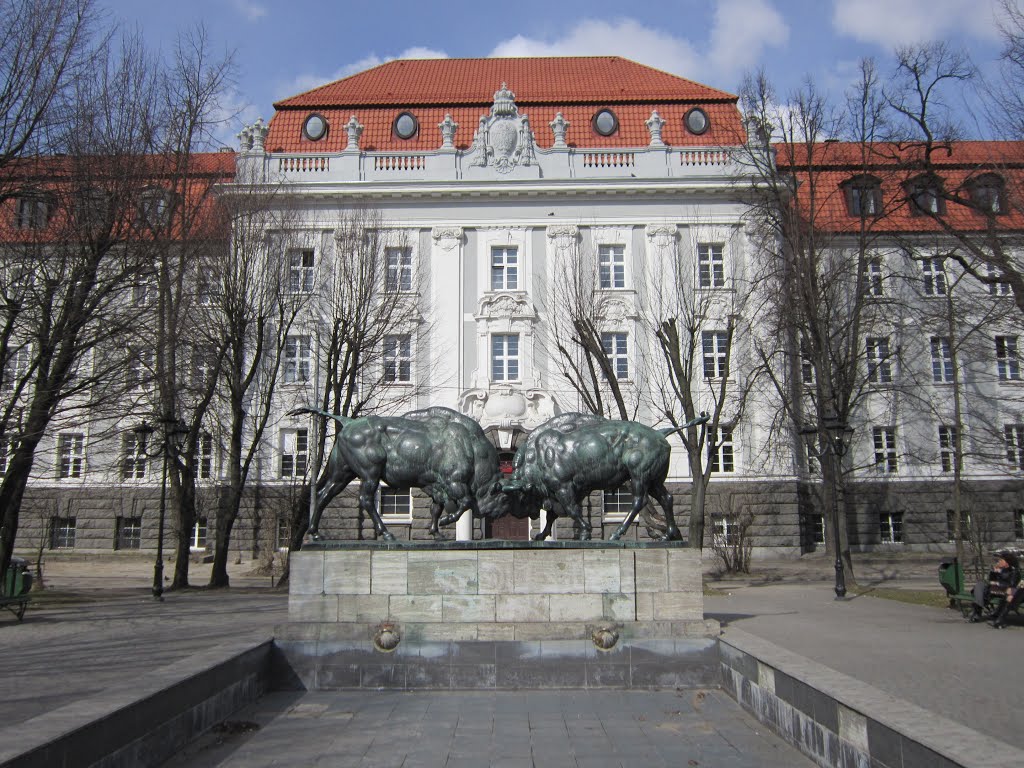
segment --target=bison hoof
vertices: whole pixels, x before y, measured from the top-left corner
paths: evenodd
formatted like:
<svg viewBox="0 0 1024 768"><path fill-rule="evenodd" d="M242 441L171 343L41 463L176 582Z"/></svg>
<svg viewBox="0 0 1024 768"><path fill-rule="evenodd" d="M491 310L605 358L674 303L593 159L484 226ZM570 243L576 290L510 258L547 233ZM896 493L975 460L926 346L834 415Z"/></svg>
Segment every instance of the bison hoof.
<svg viewBox="0 0 1024 768"><path fill-rule="evenodd" d="M396 540L394 535L388 531L382 531L380 536L383 540L391 542Z"/></svg>
<svg viewBox="0 0 1024 768"><path fill-rule="evenodd" d="M668 529L664 535L663 540L668 541L677 541L682 540L682 535L678 528L673 526Z"/></svg>
<svg viewBox="0 0 1024 768"><path fill-rule="evenodd" d="M313 541L318 541L322 540L322 536L318 530L312 530L307 533L309 539Z"/></svg>
<svg viewBox="0 0 1024 768"><path fill-rule="evenodd" d="M432 536L435 541L448 541L449 539L448 537L439 531L432 532Z"/></svg>
<svg viewBox="0 0 1024 768"><path fill-rule="evenodd" d="M621 534L619 531L615 531L609 538L609 540L614 541L620 540Z"/></svg>

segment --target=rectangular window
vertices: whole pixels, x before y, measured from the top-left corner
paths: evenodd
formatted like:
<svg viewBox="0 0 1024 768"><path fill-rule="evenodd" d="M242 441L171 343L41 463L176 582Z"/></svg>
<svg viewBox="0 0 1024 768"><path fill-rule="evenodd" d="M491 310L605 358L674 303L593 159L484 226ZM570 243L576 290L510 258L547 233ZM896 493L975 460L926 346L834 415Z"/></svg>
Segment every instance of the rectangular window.
<svg viewBox="0 0 1024 768"><path fill-rule="evenodd" d="M891 474L898 472L898 458L896 450L895 427L874 427L872 432L873 438L875 467L878 471Z"/></svg>
<svg viewBox="0 0 1024 768"><path fill-rule="evenodd" d="M864 263L864 269L862 277L863 283L863 289L866 295L880 297L884 295L883 283L882 264L881 258L877 257L866 259Z"/></svg>
<svg viewBox="0 0 1024 768"><path fill-rule="evenodd" d="M57 451L58 479L81 478L84 474L84 435L80 433L60 433L57 439Z"/></svg>
<svg viewBox="0 0 1024 768"><path fill-rule="evenodd" d="M197 303L201 306L210 306L214 304L216 297L220 295L220 285L215 271L212 267L206 266L200 266L197 271L196 280L196 297Z"/></svg>
<svg viewBox="0 0 1024 768"><path fill-rule="evenodd" d="M817 450L817 446L809 443L806 446L807 469L810 474L820 474L820 461Z"/></svg>
<svg viewBox="0 0 1024 768"><path fill-rule="evenodd" d="M600 288L606 289L625 288L624 245L599 245L599 274Z"/></svg>
<svg viewBox="0 0 1024 768"><path fill-rule="evenodd" d="M953 363L951 352L950 338L944 337L931 337L930 341L931 349L932 370L933 382L940 383L952 383L954 378Z"/></svg>
<svg viewBox="0 0 1024 768"><path fill-rule="evenodd" d="M943 472L953 472L956 466L957 452L957 427L947 425L943 425L939 427L939 446L941 467Z"/></svg>
<svg viewBox="0 0 1024 768"><path fill-rule="evenodd" d="M411 335L407 334L385 336L383 342L384 381L389 382L399 382L406 383L411 382L411 366L412 362L411 345Z"/></svg>
<svg viewBox="0 0 1024 768"><path fill-rule="evenodd" d="M288 271L289 291L294 294L307 294L313 292L315 270L314 253L312 249L299 250L288 254Z"/></svg>
<svg viewBox="0 0 1024 768"><path fill-rule="evenodd" d="M126 384L129 390L141 389L151 383L155 372L155 351L151 349L132 348L128 349L128 357L126 373Z"/></svg>
<svg viewBox="0 0 1024 768"><path fill-rule="evenodd" d="M146 478L147 458L145 453L146 447L146 440L133 432L128 432L122 435L122 470L121 474L123 480L142 479Z"/></svg>
<svg viewBox="0 0 1024 768"><path fill-rule="evenodd" d="M211 378L217 365L217 356L212 350L200 348L193 351L191 357L191 366L190 371L191 385L197 389L205 389L211 382Z"/></svg>
<svg viewBox="0 0 1024 768"><path fill-rule="evenodd" d="M285 346L284 377L285 383L299 383L311 381L312 361L311 340L309 336L287 336Z"/></svg>
<svg viewBox="0 0 1024 768"><path fill-rule="evenodd" d="M903 543L903 513L897 512L892 513L884 512L879 514L879 521L880 539L881 543L885 543L894 544Z"/></svg>
<svg viewBox="0 0 1024 768"><path fill-rule="evenodd" d="M800 343L800 350L801 380L803 384L810 385L814 384L815 380L815 371L813 361L810 354L809 346L806 341L802 339Z"/></svg>
<svg viewBox="0 0 1024 768"><path fill-rule="evenodd" d="M386 251L386 290L393 292L410 292L412 288L412 253L410 248L402 247L388 247Z"/></svg>
<svg viewBox="0 0 1024 768"><path fill-rule="evenodd" d="M50 549L65 549L74 548L76 536L76 517L55 516L50 519Z"/></svg>
<svg viewBox="0 0 1024 768"><path fill-rule="evenodd" d="M1018 336L996 336L995 341L997 361L997 370L999 381L1020 380L1020 370L1017 347Z"/></svg>
<svg viewBox="0 0 1024 768"><path fill-rule="evenodd" d="M851 184L847 187L849 212L851 216L877 216L881 209L881 187L876 183L862 182Z"/></svg>
<svg viewBox="0 0 1024 768"><path fill-rule="evenodd" d="M704 378L726 378L728 374L728 358L729 346L728 331L704 331L701 335L702 343Z"/></svg>
<svg viewBox="0 0 1024 768"><path fill-rule="evenodd" d="M892 383L892 370L888 337L866 337L867 375L868 381L872 383Z"/></svg>
<svg viewBox="0 0 1024 768"><path fill-rule="evenodd" d="M725 288L723 244L698 244L697 248L698 258L698 269L699 287L703 289L720 288Z"/></svg>
<svg viewBox="0 0 1024 768"><path fill-rule="evenodd" d="M286 429L281 431L281 459L280 470L282 478L300 478L305 476L308 458L308 430L304 428L298 429Z"/></svg>
<svg viewBox="0 0 1024 768"><path fill-rule="evenodd" d="M14 447L14 443L13 439L7 436L2 436L0 439L0 477L6 474L9 462L13 455Z"/></svg>
<svg viewBox="0 0 1024 768"><path fill-rule="evenodd" d="M1007 460L1010 467L1015 470L1024 470L1024 425L1018 424L1004 425L1004 436Z"/></svg>
<svg viewBox="0 0 1024 768"><path fill-rule="evenodd" d="M491 367L491 378L495 381L519 381L519 334L496 334L491 337L492 346Z"/></svg>
<svg viewBox="0 0 1024 768"><path fill-rule="evenodd" d="M141 545L141 536L142 522L141 517L128 517L118 516L116 520L115 550L123 550L140 549Z"/></svg>
<svg viewBox="0 0 1024 768"><path fill-rule="evenodd" d="M382 486L379 491L379 508L382 519L388 522L408 522L412 520L413 505L410 489L394 489Z"/></svg>
<svg viewBox="0 0 1024 768"><path fill-rule="evenodd" d="M946 295L948 287L942 259L936 258L931 259L923 259L921 263L922 269L925 295L932 296L941 296Z"/></svg>
<svg viewBox="0 0 1024 768"><path fill-rule="evenodd" d="M712 518L712 537L713 545L718 547L731 546L735 546L739 544L739 526L737 521L729 518L716 516Z"/></svg>
<svg viewBox="0 0 1024 768"><path fill-rule="evenodd" d="M25 230L30 229L40 230L45 229L48 223L50 214L50 200L45 197L36 195L17 198L15 224L17 229Z"/></svg>
<svg viewBox="0 0 1024 768"><path fill-rule="evenodd" d="M729 473L734 472L734 459L732 433L731 429L720 429L716 431L708 430L708 444L711 473Z"/></svg>
<svg viewBox="0 0 1024 768"><path fill-rule="evenodd" d="M808 515L808 524L811 542L815 544L825 544L825 522L824 515L819 513L812 513Z"/></svg>
<svg viewBox="0 0 1024 768"><path fill-rule="evenodd" d="M13 391L28 374L31 363L32 353L32 344L26 344L10 352L3 374L2 388L6 391Z"/></svg>
<svg viewBox="0 0 1024 768"><path fill-rule="evenodd" d="M204 431L199 436L197 440L197 462L198 478L202 480L210 479L213 475L214 459L214 453L213 438L211 434Z"/></svg>
<svg viewBox="0 0 1024 768"><path fill-rule="evenodd" d="M999 279L1001 276L999 270L992 265L987 265L987 272L990 282L988 282L988 291L991 296L1008 296L1012 295L1012 288L1009 282L1006 282Z"/></svg>
<svg viewBox="0 0 1024 768"><path fill-rule="evenodd" d="M516 247L494 247L491 251L491 290L495 291L518 290L518 252Z"/></svg>
<svg viewBox="0 0 1024 768"><path fill-rule="evenodd" d="M629 485L624 485L615 489L603 491L603 519L608 522L622 522L631 510L633 502L633 495Z"/></svg>
<svg viewBox="0 0 1024 768"><path fill-rule="evenodd" d="M190 549L197 550L205 550L207 545L208 518L205 516L199 516L196 520L193 527L190 544Z"/></svg>
<svg viewBox="0 0 1024 768"><path fill-rule="evenodd" d="M289 551L291 542L291 526L290 521L286 518L278 518L275 533L275 547L280 551Z"/></svg>
<svg viewBox="0 0 1024 768"><path fill-rule="evenodd" d="M1024 510L1019 509L1014 511L1013 515L1014 533L1015 539L1019 541L1024 539Z"/></svg>
<svg viewBox="0 0 1024 768"><path fill-rule="evenodd" d="M619 380L625 380L629 378L629 369L627 349L627 334L620 332L601 333L601 340L603 352L608 359L614 371L615 378Z"/></svg>
<svg viewBox="0 0 1024 768"><path fill-rule="evenodd" d="M136 307L148 307L154 304L156 297L156 274L142 275L132 288L133 304Z"/></svg>
<svg viewBox="0 0 1024 768"><path fill-rule="evenodd" d="M966 511L962 511L960 525L961 539L967 541L972 540L972 523L970 514ZM955 514L954 510L947 510L947 540L951 542L955 541Z"/></svg>

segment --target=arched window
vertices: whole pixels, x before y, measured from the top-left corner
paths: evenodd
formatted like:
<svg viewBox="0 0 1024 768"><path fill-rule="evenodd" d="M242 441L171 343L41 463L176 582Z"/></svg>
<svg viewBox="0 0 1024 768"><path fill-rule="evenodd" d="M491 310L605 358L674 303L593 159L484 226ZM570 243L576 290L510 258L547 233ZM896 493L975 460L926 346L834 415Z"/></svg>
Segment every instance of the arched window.
<svg viewBox="0 0 1024 768"><path fill-rule="evenodd" d="M870 175L861 175L850 179L843 183L848 212L852 216L862 217L877 216L881 214L882 208L882 193L880 180Z"/></svg>

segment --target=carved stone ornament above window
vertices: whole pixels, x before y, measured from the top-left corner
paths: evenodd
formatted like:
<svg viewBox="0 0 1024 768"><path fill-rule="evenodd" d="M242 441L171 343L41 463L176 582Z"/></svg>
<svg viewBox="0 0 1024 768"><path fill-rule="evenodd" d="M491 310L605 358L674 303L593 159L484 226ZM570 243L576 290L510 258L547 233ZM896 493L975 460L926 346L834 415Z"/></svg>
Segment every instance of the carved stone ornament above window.
<svg viewBox="0 0 1024 768"><path fill-rule="evenodd" d="M654 246L663 248L669 247L675 242L678 229L677 225L661 224L651 224L646 226L646 236Z"/></svg>
<svg viewBox="0 0 1024 768"><path fill-rule="evenodd" d="M556 249L563 249L571 247L577 242L579 235L579 230L576 225L568 224L563 225L552 225L547 227L547 235L548 239L553 241L553 244Z"/></svg>
<svg viewBox="0 0 1024 768"><path fill-rule="evenodd" d="M620 299L612 299L602 302L600 310L601 319L615 323L620 323L625 320L635 316L634 308L630 306L624 301Z"/></svg>
<svg viewBox="0 0 1024 768"><path fill-rule="evenodd" d="M500 293L485 294L481 299L474 319L515 318L525 320L533 320L537 317L532 304L525 292L504 292Z"/></svg>
<svg viewBox="0 0 1024 768"><path fill-rule="evenodd" d="M529 166L536 163L535 138L527 116L519 114L515 101L515 95L503 82L501 87L494 95L494 102L489 115L481 116L469 155L469 166L484 167L494 167L499 173L508 173L518 166Z"/></svg>

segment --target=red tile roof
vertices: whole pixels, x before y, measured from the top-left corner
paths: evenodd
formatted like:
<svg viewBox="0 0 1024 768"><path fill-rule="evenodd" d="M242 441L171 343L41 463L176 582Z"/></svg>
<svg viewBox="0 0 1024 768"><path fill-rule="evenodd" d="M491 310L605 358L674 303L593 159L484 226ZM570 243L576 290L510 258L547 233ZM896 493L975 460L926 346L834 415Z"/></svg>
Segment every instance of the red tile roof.
<svg viewBox="0 0 1024 768"><path fill-rule="evenodd" d="M879 181L882 194L882 216L866 220L871 233L942 233L943 223L964 231L982 231L988 226L986 216L957 200L970 201L970 182L985 174L995 174L1003 179L1006 212L993 218L999 231L1024 231L1024 202L1017 192L1024 189L1024 142L994 141L965 141L933 150L930 161L925 165L922 146L878 143L867 146L856 143L826 142L816 144L810 149L804 145L777 145L777 164L780 172L793 172L802 182L796 198L807 219L811 217L811 185L814 193L814 223L817 228L840 233L857 233L860 228L860 218L849 214L844 184L859 175L870 175ZM908 200L907 185L927 170L935 173L947 198L941 222L914 210Z"/></svg>
<svg viewBox="0 0 1024 768"><path fill-rule="evenodd" d="M362 150L403 152L436 150L442 142L438 125L448 113L460 126L454 143L463 148L470 146L481 115L486 114L503 82L514 92L520 112L529 116L539 146L546 149L554 143L549 123L559 111L571 124L565 139L570 146L593 148L648 145L650 136L644 123L656 108L664 120L663 139L669 145L705 145L733 144L743 140L743 130L734 95L618 57L576 57L397 60L278 102L266 142L268 150L294 152L338 152L348 144L344 126L353 114L365 128L359 144ZM681 124L684 113L699 104L710 117L710 130L699 137L688 133ZM620 128L613 136L602 137L591 128L591 120L600 107L612 108L619 120ZM314 143L302 136L302 124L313 111L325 116L329 125L327 137ZM410 140L401 140L392 134L395 117L408 109L419 120L419 133Z"/></svg>

